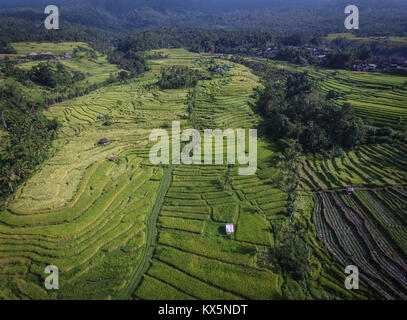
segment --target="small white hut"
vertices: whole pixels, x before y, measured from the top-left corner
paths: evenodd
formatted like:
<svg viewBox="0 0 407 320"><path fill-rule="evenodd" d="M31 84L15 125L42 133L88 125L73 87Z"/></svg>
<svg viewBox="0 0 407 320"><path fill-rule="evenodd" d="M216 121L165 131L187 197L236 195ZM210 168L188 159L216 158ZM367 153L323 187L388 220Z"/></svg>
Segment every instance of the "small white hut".
<svg viewBox="0 0 407 320"><path fill-rule="evenodd" d="M226 234L229 235L234 233L234 225L231 223L227 224L226 225Z"/></svg>

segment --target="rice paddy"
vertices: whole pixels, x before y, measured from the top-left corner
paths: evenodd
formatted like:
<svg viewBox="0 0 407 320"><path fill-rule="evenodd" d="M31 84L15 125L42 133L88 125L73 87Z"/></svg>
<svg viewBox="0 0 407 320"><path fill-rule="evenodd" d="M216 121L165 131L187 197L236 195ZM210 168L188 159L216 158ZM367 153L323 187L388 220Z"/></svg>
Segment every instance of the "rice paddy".
<svg viewBox="0 0 407 320"><path fill-rule="evenodd" d="M35 175L19 188L0 213L0 226L1 294L2 298L105 299L119 297L129 285L142 260L146 248L147 222L156 201L165 168L148 166L142 150L148 145L148 135L152 127L160 127L164 121L177 120L185 111L185 99L187 92L156 92L146 90L145 85L154 81L154 72L127 85L112 85L62 104L51 105L46 115L60 120L64 124L59 137L55 142L53 156L40 167ZM56 292L46 291L43 286L44 268L51 263L59 267L61 288ZM98 120L99 113L110 117L112 126L103 126L103 120ZM109 146L98 146L98 141L105 137L112 139ZM112 156L118 157L117 163L107 161Z"/></svg>
<svg viewBox="0 0 407 320"><path fill-rule="evenodd" d="M85 75L85 79L78 82L77 86L82 90L101 85L108 80L110 76L115 74L120 71L117 66L109 63L106 55L96 52L94 58L88 57L84 51L80 51L75 54L72 53L79 47L87 50L91 50L88 44L80 42L43 43L42 43L14 43L17 54L11 54L3 55L19 61L16 67L20 69L28 70L41 63L47 63L47 60L33 60L25 58L17 58L23 55L27 56L32 52L40 53L43 52L52 52L53 54L61 56L67 53L72 55L71 59L58 61L72 71L80 71ZM65 93L54 90L31 83L29 87L25 88L28 94L38 97L42 97L47 96L48 99L52 99L59 98L55 101L60 101L62 96L66 100ZM4 81L4 76L0 71L0 82ZM57 61L50 60L51 64Z"/></svg>
<svg viewBox="0 0 407 320"><path fill-rule="evenodd" d="M300 189L308 191L343 189L347 186L368 187L379 187L405 184L406 180L407 163L405 159L405 155L407 151L405 144L400 143L391 145L387 144L370 146L372 145L362 146L355 150L346 152L344 156L331 158L313 155L309 155L302 160L300 169L301 177Z"/></svg>
<svg viewBox="0 0 407 320"><path fill-rule="evenodd" d="M324 96L331 90L336 91L343 99L335 101L340 105L347 103L354 105L357 114L368 121L373 124L382 126L387 125L399 128L407 128L407 80L405 76L392 75L384 73L370 72L360 72L344 70L340 70L318 69L310 66L304 67L294 65L279 61L261 60L263 62L276 69L282 69L299 72L308 71L311 77L316 80L320 91Z"/></svg>
<svg viewBox="0 0 407 320"><path fill-rule="evenodd" d="M274 243L267 216L259 207L256 200L263 199L263 204L272 203L274 199L268 199L266 193L258 197L249 195L267 183L256 175L245 179L238 175L238 167L229 167L225 165L179 165L173 172L171 185L167 193L158 221L158 238L151 264L134 295L137 299L158 299L152 289L158 281L188 295L192 299L271 299L282 298L278 275L266 269L259 268L256 263L257 245L271 247ZM257 78L243 66L233 65L226 75L203 81L198 85L196 102L192 112L196 126L200 129L254 128L259 120L248 105L253 88L257 85ZM226 223L233 223L237 233L227 236L225 229Z"/></svg>
<svg viewBox="0 0 407 320"><path fill-rule="evenodd" d="M406 275L407 267L405 240L407 228L405 217L406 207L406 193L404 188L386 188L378 190L357 190L354 195L348 196L344 193L322 192L315 194L316 208L314 217L319 237L325 244L333 255L344 265L356 265L359 269L364 280L389 299L406 299L407 281Z"/></svg>
<svg viewBox="0 0 407 320"><path fill-rule="evenodd" d="M272 164L276 154L272 145L260 139L258 148L259 168L254 176L238 176L237 166L218 165L206 166L196 165L192 166L180 165L172 172L172 182L166 195L158 221L158 232L157 241L150 265L133 296L138 299L175 299L174 291L184 294L186 299L279 299L290 296L289 291L296 287L299 296L309 299L331 299L338 296L348 299L361 298L372 294L365 286L361 291L361 295L341 289L342 278L336 276L341 273L340 265L330 258L329 252L318 243L315 228L308 231L309 244L318 251L313 258L319 266L307 280L307 289L295 281L285 279L277 269L262 263L263 252L275 253L274 225L289 223L286 214L286 194L280 190L276 181L278 170ZM234 65L224 77L201 81L197 89L197 100L191 112L196 125L202 130L208 128L248 128L257 126L259 119L248 106L252 89L257 85L257 79L244 66ZM154 291L159 282L161 286L172 286L167 295L155 295ZM225 228L226 223L233 223L235 230L233 234L227 235ZM312 225L311 213L313 203L308 208L305 224ZM336 277L329 276L334 273Z"/></svg>
<svg viewBox="0 0 407 320"><path fill-rule="evenodd" d="M149 61L150 71L126 84L113 84L76 98L52 105L45 113L47 117L59 119L63 126L54 145L52 157L40 166L35 174L8 199L0 214L0 298L11 299L228 299L275 299L290 298L313 299L358 299L382 297L405 297L404 276L397 274L389 280L377 281L368 276L362 279L361 288L357 293L344 290L343 255L350 253L362 262L361 268L373 274L379 272L377 263L367 259L368 252L389 247L395 255L384 257L386 265L380 274L387 274L392 267L405 268L405 189L399 186L405 183L406 162L403 156L407 151L405 145L364 146L341 157L327 160L315 155L307 155L301 161L297 221L305 227L307 244L313 249L306 281L295 281L284 276L276 263L269 263L267 257L276 253L277 226L291 223L286 213L287 196L280 188L278 181L279 171L274 164L278 155L273 144L260 137L258 143L258 167L255 175L241 177L238 164L154 166L148 160L151 143L148 138L152 128L171 128L171 121L180 121L182 128L215 129L258 128L261 118L248 106L254 89L260 81L247 67L224 61L229 71L213 75L212 80L201 80L196 88L160 90L156 84L162 66L184 65L206 72L205 57L180 49L161 50L168 58ZM60 289L55 291L44 290L44 267L50 264L58 266L60 273ZM101 70L94 65L93 77L101 79L114 68L100 55ZM362 246L336 241L351 222L355 225L348 231ZM338 191L349 185L362 188L349 199ZM69 61L71 68L81 69L88 61L82 59ZM366 232L383 234L383 242L373 242ZM192 109L188 100L192 90L197 94ZM234 224L234 233L226 234L225 223ZM107 146L97 144L103 137L111 140ZM113 156L118 157L116 162L107 160ZM103 125L107 118L112 123L108 126ZM157 224L154 215L157 210ZM367 221L363 226L358 222Z"/></svg>
<svg viewBox="0 0 407 320"><path fill-rule="evenodd" d="M45 52L51 52L57 55L63 55L67 53L72 54L75 48L79 46L86 48L90 48L88 44L83 42L61 42L57 43L51 42L15 42L10 45L16 50L16 54L1 54L1 56L13 56L28 55L34 52L38 53Z"/></svg>

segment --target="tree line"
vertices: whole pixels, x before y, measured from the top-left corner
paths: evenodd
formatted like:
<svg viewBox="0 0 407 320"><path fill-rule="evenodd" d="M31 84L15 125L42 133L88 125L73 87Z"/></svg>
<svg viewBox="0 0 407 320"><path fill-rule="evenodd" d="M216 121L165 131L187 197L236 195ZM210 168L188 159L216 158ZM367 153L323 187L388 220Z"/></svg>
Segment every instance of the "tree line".
<svg viewBox="0 0 407 320"><path fill-rule="evenodd" d="M55 88L59 86L70 86L85 79L85 74L79 71L74 71L70 70L61 63L42 62L28 70L16 67L14 63L6 63L1 70L6 77L11 77L25 85L29 85L30 81L41 86L51 88Z"/></svg>
<svg viewBox="0 0 407 320"><path fill-rule="evenodd" d="M93 48L98 51L106 53L113 49L112 40L114 34L104 30L93 27L88 27L83 25L70 23L71 22L61 21L59 30L47 30L43 24L43 14L41 14L41 18L38 17L34 20L21 17L11 17L6 14L2 14L0 9L0 42L6 45L0 45L0 48L8 48L6 52L0 52L8 54L15 53L15 51L10 44L13 42L61 42L65 41L82 42L86 42Z"/></svg>
<svg viewBox="0 0 407 320"><path fill-rule="evenodd" d="M260 48L264 48L273 44L275 37L273 33L268 31L250 30L231 31L218 29L216 30L197 28L164 27L145 31L141 31L122 38L117 41L117 47L120 52L139 51L146 51L154 49L166 48L183 47L195 52L212 52L242 54L250 54L256 52Z"/></svg>
<svg viewBox="0 0 407 320"><path fill-rule="evenodd" d="M8 80L0 85L0 118L1 130L6 134L3 134L0 146L0 199L5 198L9 194L13 192L18 185L32 175L36 167L46 159L49 155L51 143L56 136L59 124L56 120L50 120L45 117L42 112L45 108L45 104L44 100L31 98L27 96L22 85L12 80Z"/></svg>

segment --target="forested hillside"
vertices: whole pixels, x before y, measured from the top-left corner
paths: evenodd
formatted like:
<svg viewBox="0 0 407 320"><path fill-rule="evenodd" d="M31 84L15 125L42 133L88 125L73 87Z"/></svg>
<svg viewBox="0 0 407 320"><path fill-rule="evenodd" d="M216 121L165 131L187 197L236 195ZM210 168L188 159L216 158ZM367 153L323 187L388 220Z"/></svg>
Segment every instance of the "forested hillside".
<svg viewBox="0 0 407 320"><path fill-rule="evenodd" d="M349 3L342 0L321 0L303 1L297 0L285 1L277 0L271 1L259 0L250 2L239 0L207 1L180 1L176 0L168 1L147 1L143 0L137 1L122 0L118 1L96 0L67 0L61 2L61 18L66 21L123 33L144 29L164 26L181 27L195 27L233 29L257 29L270 30L283 34L287 34L298 31L320 35L344 31L344 9ZM402 0L386 1L385 6L381 1L362 0L357 3L363 17L358 34L365 35L371 34L380 35L390 34L402 36L406 34L405 22L407 15L407 4ZM44 3L39 1L25 1L23 7L0 10L0 16L14 17L35 20L43 16L43 8L37 6ZM33 7L29 9L31 3Z"/></svg>

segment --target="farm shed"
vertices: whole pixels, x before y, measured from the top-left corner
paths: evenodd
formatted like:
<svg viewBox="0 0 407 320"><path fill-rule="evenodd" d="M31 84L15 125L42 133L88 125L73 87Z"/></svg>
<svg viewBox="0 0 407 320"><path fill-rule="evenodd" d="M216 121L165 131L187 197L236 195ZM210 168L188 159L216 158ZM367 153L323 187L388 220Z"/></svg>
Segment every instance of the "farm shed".
<svg viewBox="0 0 407 320"><path fill-rule="evenodd" d="M104 138L100 140L99 143L101 145L109 145L111 143L110 139L106 138Z"/></svg>
<svg viewBox="0 0 407 320"><path fill-rule="evenodd" d="M42 52L39 54L43 56L47 56L51 57L55 56L53 53L48 51L49 52Z"/></svg>
<svg viewBox="0 0 407 320"><path fill-rule="evenodd" d="M347 189L346 190L348 195L353 194L355 192L355 188L351 187L347 187Z"/></svg>
<svg viewBox="0 0 407 320"><path fill-rule="evenodd" d="M103 114L99 114L98 117L98 119L103 119L104 117L104 115Z"/></svg>
<svg viewBox="0 0 407 320"><path fill-rule="evenodd" d="M112 162L117 162L118 158L114 156L113 156L109 158L109 161Z"/></svg>
<svg viewBox="0 0 407 320"><path fill-rule="evenodd" d="M233 233L234 233L234 225L231 223L227 224L226 225L226 231L227 235L229 235Z"/></svg>

